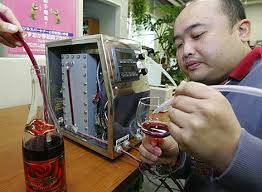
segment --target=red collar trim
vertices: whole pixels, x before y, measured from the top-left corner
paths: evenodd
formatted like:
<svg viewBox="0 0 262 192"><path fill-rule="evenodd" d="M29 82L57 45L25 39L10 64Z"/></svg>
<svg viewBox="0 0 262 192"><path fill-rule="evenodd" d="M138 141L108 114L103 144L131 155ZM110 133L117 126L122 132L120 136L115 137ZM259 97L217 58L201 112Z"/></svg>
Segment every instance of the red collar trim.
<svg viewBox="0 0 262 192"><path fill-rule="evenodd" d="M252 51L248 53L234 69L230 74L229 77L230 80L232 78L237 80L240 81L248 74L256 60L260 58L262 58L262 46L256 46Z"/></svg>

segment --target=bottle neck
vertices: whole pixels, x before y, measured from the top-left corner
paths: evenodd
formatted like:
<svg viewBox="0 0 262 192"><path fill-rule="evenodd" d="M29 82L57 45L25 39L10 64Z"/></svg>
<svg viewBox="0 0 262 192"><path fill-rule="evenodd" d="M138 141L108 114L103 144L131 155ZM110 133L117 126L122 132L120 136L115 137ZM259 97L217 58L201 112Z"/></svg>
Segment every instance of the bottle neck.
<svg viewBox="0 0 262 192"><path fill-rule="evenodd" d="M30 109L27 121L27 125L28 129L31 132L35 134L44 134L47 132L51 131L56 130L62 135L62 131L59 125L55 115L49 102L48 97L46 85L46 71L44 66L41 66L40 69L37 75L34 69L31 70L32 82L32 96Z"/></svg>
<svg viewBox="0 0 262 192"><path fill-rule="evenodd" d="M29 123L36 119L41 119L47 122L49 118L48 113L48 106L47 93L45 83L46 76L45 69L44 67L41 67L39 72L37 75L33 68L31 71L32 85L31 105L27 121L27 123Z"/></svg>

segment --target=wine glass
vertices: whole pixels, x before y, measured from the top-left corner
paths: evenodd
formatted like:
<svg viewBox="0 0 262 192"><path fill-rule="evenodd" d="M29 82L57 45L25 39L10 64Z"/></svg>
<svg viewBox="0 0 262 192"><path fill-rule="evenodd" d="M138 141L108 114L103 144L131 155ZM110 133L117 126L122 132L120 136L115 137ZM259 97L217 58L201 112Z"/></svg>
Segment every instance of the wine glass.
<svg viewBox="0 0 262 192"><path fill-rule="evenodd" d="M162 139L170 135L167 125L162 122L166 122L169 120L167 116L168 115L166 115L162 113L153 113L153 112L160 104L160 98L158 97L145 97L140 99L137 108L136 115L136 119L138 127L140 127L142 134L148 136L150 140L150 142L154 142L158 145L162 144L165 141ZM144 163L140 163L140 167L139 165L140 170L144 175L149 176L155 178L163 178L169 175L171 171L171 167L170 166L157 163L153 165L146 164Z"/></svg>

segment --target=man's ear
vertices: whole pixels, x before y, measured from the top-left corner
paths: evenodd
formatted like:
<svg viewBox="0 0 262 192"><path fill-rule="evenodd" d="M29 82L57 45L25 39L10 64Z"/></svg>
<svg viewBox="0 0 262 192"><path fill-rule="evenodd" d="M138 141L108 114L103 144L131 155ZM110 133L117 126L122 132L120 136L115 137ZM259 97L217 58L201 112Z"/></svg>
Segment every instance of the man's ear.
<svg viewBox="0 0 262 192"><path fill-rule="evenodd" d="M237 28L240 39L243 42L248 42L250 40L251 28L251 21L247 19L242 19L244 20L239 21L237 25Z"/></svg>

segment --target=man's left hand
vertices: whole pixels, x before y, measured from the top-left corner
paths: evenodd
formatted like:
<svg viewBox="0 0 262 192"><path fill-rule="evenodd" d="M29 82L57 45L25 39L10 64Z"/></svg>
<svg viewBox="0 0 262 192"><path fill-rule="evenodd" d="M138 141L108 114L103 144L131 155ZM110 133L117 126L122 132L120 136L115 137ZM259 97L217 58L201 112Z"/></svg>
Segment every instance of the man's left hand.
<svg viewBox="0 0 262 192"><path fill-rule="evenodd" d="M182 82L177 88L175 94L175 102L172 109L170 110L169 114L171 122L169 124L170 133L179 144L181 150L191 153L195 157L208 163L216 169L217 171L222 172L228 167L234 156L239 140L241 132L241 127L237 119L229 102L221 93L214 89L203 84L194 82Z"/></svg>

